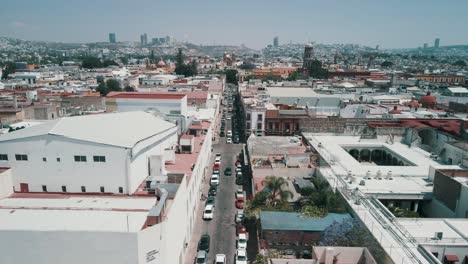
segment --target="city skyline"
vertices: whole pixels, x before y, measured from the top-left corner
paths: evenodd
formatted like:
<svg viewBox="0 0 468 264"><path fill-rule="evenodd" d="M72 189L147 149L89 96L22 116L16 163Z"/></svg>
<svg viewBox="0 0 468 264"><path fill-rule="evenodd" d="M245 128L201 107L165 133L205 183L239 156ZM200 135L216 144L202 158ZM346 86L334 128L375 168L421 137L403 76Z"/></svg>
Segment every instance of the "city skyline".
<svg viewBox="0 0 468 264"><path fill-rule="evenodd" d="M29 0L20 3L14 2L4 3L0 16L0 23L4 25L0 30L0 36L31 40L80 43L87 42L106 42L110 32L116 33L117 41L139 41L139 37L144 31L151 37L170 35L180 41L206 45L244 45L256 49L262 48L270 44L273 37L279 36L281 43L303 43L311 41L327 44L338 43L348 43L359 44L373 47L379 45L383 48L412 48L433 42L437 38L441 39L441 46L450 45L468 44L468 36L460 33L468 23L468 19L463 13L468 7L468 3L455 0L442 2L430 1L413 1L409 3L401 1L386 3L346 1L296 1L296 4L284 6L281 1L268 1L268 11L264 7L266 1L249 2L248 8L242 2L230 3L211 1L193 2L182 0L166 3L143 0L137 3L142 8L133 14L127 11L135 8L135 4L124 0L115 1L103 0L92 4L93 8L89 8L90 0L63 3L56 0L46 0L39 3ZM23 8L26 3L29 9Z"/></svg>

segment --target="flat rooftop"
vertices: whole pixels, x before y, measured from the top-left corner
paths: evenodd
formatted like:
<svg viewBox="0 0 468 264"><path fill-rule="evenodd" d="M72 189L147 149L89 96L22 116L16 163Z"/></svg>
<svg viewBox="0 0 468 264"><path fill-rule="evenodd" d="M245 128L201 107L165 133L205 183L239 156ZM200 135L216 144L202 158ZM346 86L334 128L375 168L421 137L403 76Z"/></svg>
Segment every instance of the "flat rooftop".
<svg viewBox="0 0 468 264"><path fill-rule="evenodd" d="M157 202L156 197L152 198L132 197L110 197L92 196L50 195L49 199L46 195L41 195L29 194L29 198L16 198L15 196L6 198L0 200L0 230L22 230L45 231L89 231L112 232L136 232L142 229L147 218L148 212Z"/></svg>
<svg viewBox="0 0 468 264"><path fill-rule="evenodd" d="M468 219L462 219L418 218L399 218L398 221L419 243L426 244L459 244L468 245ZM442 232L443 234L442 240L435 239L435 232Z"/></svg>
<svg viewBox="0 0 468 264"><path fill-rule="evenodd" d="M267 157L271 155L297 154L301 154L305 153L306 149L302 142L298 141L293 137L271 136L260 136L262 137L251 136L248 140L249 152L252 157L260 157L262 156Z"/></svg>
<svg viewBox="0 0 468 264"><path fill-rule="evenodd" d="M309 133L303 134L309 141L322 158L326 160L330 166L330 170L322 169L323 173L327 174L325 177L333 178L339 176L346 181L346 185L352 189L359 188L363 193L375 195L379 198L397 197L401 199L425 199L431 196L433 187L429 178L431 167L438 169L455 169L460 167L456 165L442 165L430 158L430 154L419 148L414 147L410 148L406 145L396 142L388 144L384 138L370 139L362 139L358 136L321 135ZM392 154L400 157L404 160L410 162L411 166L381 166L367 162L359 162L346 151L351 148L354 149L379 149L384 148L389 150ZM347 177L350 173L353 177ZM360 185L363 181L364 185Z"/></svg>

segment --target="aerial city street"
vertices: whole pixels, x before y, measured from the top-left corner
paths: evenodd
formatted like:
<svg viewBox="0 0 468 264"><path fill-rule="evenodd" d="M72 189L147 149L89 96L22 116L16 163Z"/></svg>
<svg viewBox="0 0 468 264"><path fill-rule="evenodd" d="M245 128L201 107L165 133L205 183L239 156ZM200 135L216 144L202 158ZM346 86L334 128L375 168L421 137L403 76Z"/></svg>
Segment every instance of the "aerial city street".
<svg viewBox="0 0 468 264"><path fill-rule="evenodd" d="M468 264L468 1L305 1L181 1L89 1L6 1L0 10L0 242L0 264L382 264Z"/></svg>

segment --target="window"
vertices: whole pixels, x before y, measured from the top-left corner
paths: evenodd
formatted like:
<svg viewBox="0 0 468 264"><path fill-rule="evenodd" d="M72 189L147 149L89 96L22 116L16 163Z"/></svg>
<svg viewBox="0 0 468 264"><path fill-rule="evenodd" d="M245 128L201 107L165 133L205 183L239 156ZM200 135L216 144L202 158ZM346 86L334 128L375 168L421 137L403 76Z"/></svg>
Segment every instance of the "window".
<svg viewBox="0 0 468 264"><path fill-rule="evenodd" d="M8 155L6 154L0 154L0 160L2 160L7 161L8 159Z"/></svg>
<svg viewBox="0 0 468 264"><path fill-rule="evenodd" d="M247 113L246 118L247 121L250 121L251 120L251 116L250 113Z"/></svg>
<svg viewBox="0 0 468 264"><path fill-rule="evenodd" d="M62 192L67 192L67 190L66 186L62 186Z"/></svg>
<svg viewBox="0 0 468 264"><path fill-rule="evenodd" d="M100 192L104 193L105 191L105 189L102 185L100 188Z"/></svg>
<svg viewBox="0 0 468 264"><path fill-rule="evenodd" d="M87 160L86 161L86 156L81 156L75 155L74 158L75 162L86 162Z"/></svg>
<svg viewBox="0 0 468 264"><path fill-rule="evenodd" d="M123 193L123 187L119 187L119 193Z"/></svg>
<svg viewBox="0 0 468 264"><path fill-rule="evenodd" d="M44 157L42 158L43 162L46 162L48 160L46 159L48 158Z"/></svg>
<svg viewBox="0 0 468 264"><path fill-rule="evenodd" d="M58 158L56 158L57 162L61 162L61 160L58 156Z"/></svg>
<svg viewBox="0 0 468 264"><path fill-rule="evenodd" d="M95 162L106 162L106 160L105 156L93 156L94 163Z"/></svg>
<svg viewBox="0 0 468 264"><path fill-rule="evenodd" d="M263 115L262 114L258 114L257 119L257 120L261 121L263 119Z"/></svg>
<svg viewBox="0 0 468 264"><path fill-rule="evenodd" d="M262 130L262 123L257 123L257 130Z"/></svg>
<svg viewBox="0 0 468 264"><path fill-rule="evenodd" d="M47 192L47 186L46 185L42 185L42 188L43 192Z"/></svg>
<svg viewBox="0 0 468 264"><path fill-rule="evenodd" d="M86 187L85 186L81 186L81 190L82 192L86 192Z"/></svg>
<svg viewBox="0 0 468 264"><path fill-rule="evenodd" d="M248 122L247 121L246 126L249 130L251 128L251 124L252 123Z"/></svg>
<svg viewBox="0 0 468 264"><path fill-rule="evenodd" d="M17 161L26 161L28 160L28 156L24 154L16 154L15 157Z"/></svg>

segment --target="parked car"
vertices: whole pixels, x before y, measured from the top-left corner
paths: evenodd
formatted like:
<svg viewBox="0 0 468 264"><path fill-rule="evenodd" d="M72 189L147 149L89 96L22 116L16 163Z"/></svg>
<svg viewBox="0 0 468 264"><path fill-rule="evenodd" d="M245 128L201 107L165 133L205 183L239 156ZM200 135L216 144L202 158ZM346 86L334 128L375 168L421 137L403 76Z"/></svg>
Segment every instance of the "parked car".
<svg viewBox="0 0 468 264"><path fill-rule="evenodd" d="M213 167L213 170L219 170L220 168L220 164L219 163L215 163Z"/></svg>
<svg viewBox="0 0 468 264"><path fill-rule="evenodd" d="M212 174L220 175L218 174L220 174L220 170L219 169L215 169L215 171L214 169Z"/></svg>
<svg viewBox="0 0 468 264"><path fill-rule="evenodd" d="M245 234L247 233L246 228L242 222L238 222L236 225L236 236L239 236L239 234Z"/></svg>
<svg viewBox="0 0 468 264"><path fill-rule="evenodd" d="M238 189L235 194L235 198L238 199L240 198L245 199L244 193L243 189Z"/></svg>
<svg viewBox="0 0 468 264"><path fill-rule="evenodd" d="M215 197L213 196L209 196L206 201L205 205L212 205L214 208L215 204Z"/></svg>
<svg viewBox="0 0 468 264"><path fill-rule="evenodd" d="M198 246L198 251L206 251L207 253L209 252L210 244L210 236L207 234L203 234L205 235L202 235L199 241Z"/></svg>
<svg viewBox="0 0 468 264"><path fill-rule="evenodd" d="M227 132L227 136L230 137L232 137L232 130L228 130Z"/></svg>
<svg viewBox="0 0 468 264"><path fill-rule="evenodd" d="M212 220L214 215L214 205L207 204L205 207L203 215L203 219L206 220Z"/></svg>
<svg viewBox="0 0 468 264"><path fill-rule="evenodd" d="M245 233L240 233L242 234L239 234L237 242L237 249L247 249L247 237Z"/></svg>
<svg viewBox="0 0 468 264"><path fill-rule="evenodd" d="M211 177L210 181L210 185L219 185L220 181L219 183L219 174L213 174Z"/></svg>
<svg viewBox="0 0 468 264"><path fill-rule="evenodd" d="M215 263L213 264L226 264L226 255L222 254L217 254L215 258Z"/></svg>
<svg viewBox="0 0 468 264"><path fill-rule="evenodd" d="M239 249L236 251L235 260L235 264L247 264L247 254L245 249Z"/></svg>
<svg viewBox="0 0 468 264"><path fill-rule="evenodd" d="M197 255L195 261L196 264L207 264L207 252L203 250L199 250L197 253Z"/></svg>
<svg viewBox="0 0 468 264"><path fill-rule="evenodd" d="M221 153L217 153L215 157L215 162L220 162L221 160Z"/></svg>
<svg viewBox="0 0 468 264"><path fill-rule="evenodd" d="M229 136L226 140L227 145L228 144L232 144L232 140Z"/></svg>
<svg viewBox="0 0 468 264"><path fill-rule="evenodd" d="M242 176L238 177L240 176L236 177L236 184L239 185L243 185L243 177Z"/></svg>
<svg viewBox="0 0 468 264"><path fill-rule="evenodd" d="M227 176L231 176L232 175L232 171L231 167L227 167L224 171L224 174Z"/></svg>
<svg viewBox="0 0 468 264"><path fill-rule="evenodd" d="M217 186L210 186L208 194L210 196L216 196L217 192Z"/></svg>
<svg viewBox="0 0 468 264"><path fill-rule="evenodd" d="M241 209L245 208L244 207L244 200L245 202L244 198L238 198L240 199L236 199L236 208Z"/></svg>
<svg viewBox="0 0 468 264"><path fill-rule="evenodd" d="M241 211L239 211L236 213L235 220L236 223L243 222L243 221L245 217L244 213Z"/></svg>
<svg viewBox="0 0 468 264"><path fill-rule="evenodd" d="M221 130L220 135L220 137L225 137L225 133L224 130Z"/></svg>

